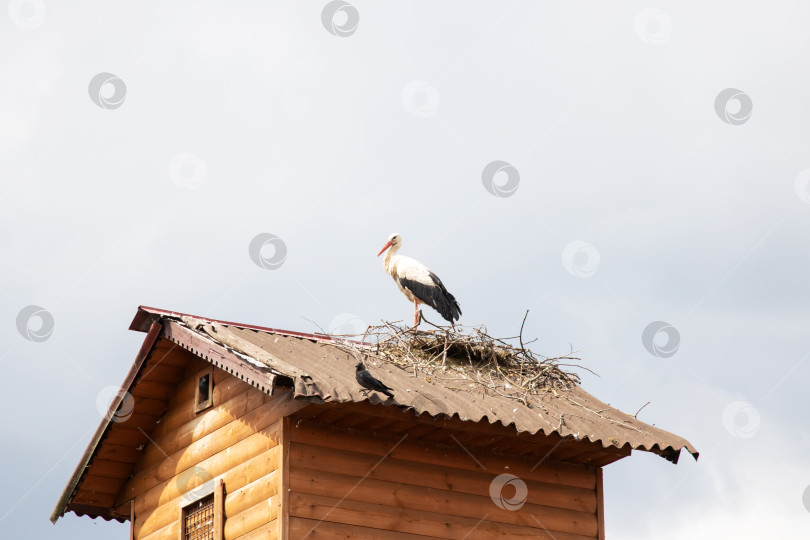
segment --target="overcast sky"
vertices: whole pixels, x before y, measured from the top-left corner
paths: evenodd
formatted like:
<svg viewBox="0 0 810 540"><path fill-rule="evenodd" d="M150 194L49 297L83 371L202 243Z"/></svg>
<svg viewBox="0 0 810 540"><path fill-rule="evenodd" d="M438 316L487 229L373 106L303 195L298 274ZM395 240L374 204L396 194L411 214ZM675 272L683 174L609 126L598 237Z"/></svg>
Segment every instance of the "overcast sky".
<svg viewBox="0 0 810 540"><path fill-rule="evenodd" d="M126 329L140 304L247 323L305 331L358 328L380 320L409 320L413 310L374 257L393 230L404 236L402 252L429 264L461 303L464 324L484 324L496 335L514 335L526 309L531 309L525 332L539 353L551 355L582 349L585 390L631 414L649 401L638 418L688 438L702 453L697 463L685 454L677 466L642 451L605 469L607 535L616 539L799 538L810 528L810 430L807 419L810 372L810 251L810 106L810 8L803 2L718 2L689 9L676 2L445 2L327 4L323 2L70 2L13 0L0 16L0 363L0 439L4 481L0 497L0 535L4 538L128 538L128 526L69 514L53 527L47 519L100 419L111 386L120 385L144 336ZM251 257L250 244L259 234L266 247Z"/></svg>

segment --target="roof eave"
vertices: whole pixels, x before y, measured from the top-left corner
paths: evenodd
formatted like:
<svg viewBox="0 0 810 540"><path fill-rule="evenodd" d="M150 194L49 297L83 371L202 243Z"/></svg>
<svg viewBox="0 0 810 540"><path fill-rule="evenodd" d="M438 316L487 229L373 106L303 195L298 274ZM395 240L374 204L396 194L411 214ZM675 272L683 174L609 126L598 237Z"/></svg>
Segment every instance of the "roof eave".
<svg viewBox="0 0 810 540"><path fill-rule="evenodd" d="M111 404L107 413L92 438L71 477L61 495L50 517L51 522L54 523L69 510L70 502L101 440L115 417L115 413L125 395L121 393ZM132 365L121 387L128 392L163 329L162 325L156 321L152 321L146 336ZM99 513L92 514L89 507L83 506L81 510L83 514L110 519L114 517L108 511L99 507Z"/></svg>

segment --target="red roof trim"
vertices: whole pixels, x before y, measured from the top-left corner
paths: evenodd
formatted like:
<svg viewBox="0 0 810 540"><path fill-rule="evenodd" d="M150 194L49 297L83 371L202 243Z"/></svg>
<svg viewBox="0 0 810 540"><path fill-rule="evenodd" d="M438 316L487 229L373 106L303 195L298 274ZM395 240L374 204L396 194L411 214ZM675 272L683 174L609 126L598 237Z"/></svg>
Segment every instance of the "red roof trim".
<svg viewBox="0 0 810 540"><path fill-rule="evenodd" d="M148 306L139 306L138 310L129 328L134 331L146 332L153 321L160 317L165 316L179 318L184 316L191 317L205 321L218 323L223 325L272 333L288 336L303 338L323 342L332 342L336 340L329 336L324 334L319 334L307 333L240 323L216 319L185 313L161 309ZM347 339L339 341L346 341L359 344L364 344L360 341Z"/></svg>

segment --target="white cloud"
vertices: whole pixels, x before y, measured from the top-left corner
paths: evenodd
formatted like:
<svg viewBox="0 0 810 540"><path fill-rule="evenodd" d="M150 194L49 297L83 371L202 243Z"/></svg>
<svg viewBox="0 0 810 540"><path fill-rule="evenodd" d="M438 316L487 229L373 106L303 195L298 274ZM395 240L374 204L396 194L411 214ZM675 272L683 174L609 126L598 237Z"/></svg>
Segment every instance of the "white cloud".
<svg viewBox="0 0 810 540"><path fill-rule="evenodd" d="M35 134L39 123L44 101L52 91L55 81L64 73L65 67L58 46L43 39L36 39L31 35L17 29L17 40L6 35L0 55L0 72L4 73L0 81L0 150L18 151L25 148Z"/></svg>
<svg viewBox="0 0 810 540"><path fill-rule="evenodd" d="M802 504L802 493L810 482L810 465L801 458L786 464L774 456L764 455L754 461L749 458L735 457L732 452L720 460L715 459L700 463L693 479L698 488L691 491L692 497L677 490L638 525L629 524L613 529L612 536L626 540L713 540L719 538L753 539L758 538L797 538L798 532L806 529L810 513ZM656 500L658 493L648 492L642 498Z"/></svg>

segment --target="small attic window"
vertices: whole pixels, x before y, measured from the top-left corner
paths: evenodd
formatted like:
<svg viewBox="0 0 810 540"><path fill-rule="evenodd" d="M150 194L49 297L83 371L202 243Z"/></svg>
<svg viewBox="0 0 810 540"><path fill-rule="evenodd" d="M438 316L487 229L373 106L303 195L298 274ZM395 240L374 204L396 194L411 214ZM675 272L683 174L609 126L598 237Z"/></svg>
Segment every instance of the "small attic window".
<svg viewBox="0 0 810 540"><path fill-rule="evenodd" d="M194 409L195 413L200 412L212 406L213 404L213 371L212 367L209 367L198 373L196 378L197 380L195 395Z"/></svg>

